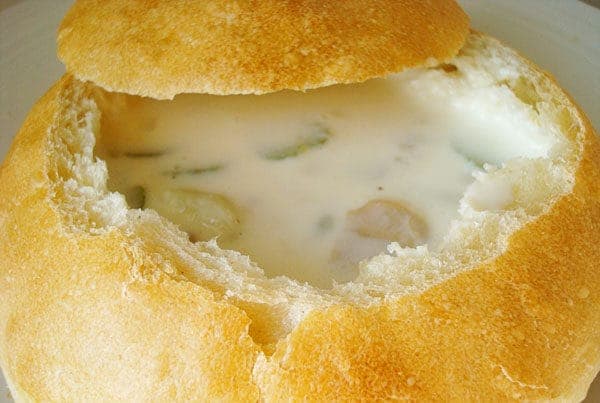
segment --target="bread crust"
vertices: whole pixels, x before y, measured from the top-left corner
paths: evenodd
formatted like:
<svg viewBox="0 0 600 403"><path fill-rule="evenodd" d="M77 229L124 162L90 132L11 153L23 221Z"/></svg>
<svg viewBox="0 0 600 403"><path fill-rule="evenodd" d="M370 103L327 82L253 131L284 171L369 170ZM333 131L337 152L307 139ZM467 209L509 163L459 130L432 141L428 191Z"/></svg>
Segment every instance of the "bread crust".
<svg viewBox="0 0 600 403"><path fill-rule="evenodd" d="M57 209L50 173L53 156L53 134L61 128L60 116L70 109L70 92L82 85L67 75L40 100L30 113L0 170L0 362L16 398L39 400L200 400L220 398L227 400L357 400L374 399L443 400L581 400L600 366L600 191L600 147L592 127L581 111L547 77L543 78L571 117L565 133L581 153L572 192L561 197L548 212L513 234L503 255L422 292L370 307L341 304L311 312L287 337L280 340L273 354L267 357L247 331L251 321L244 311L220 298L219 294L184 278L184 262L171 260L149 244L137 242L135 235L117 227L96 235L67 227Z"/></svg>
<svg viewBox="0 0 600 403"><path fill-rule="evenodd" d="M424 64L428 59L447 60L458 52L468 33L468 18L454 0L415 1L305 0L265 0L233 2L225 0L196 1L184 0L166 2L146 0L127 1L115 0L78 0L67 14L60 27L58 37L58 54L70 73L85 81L91 81L108 90L168 100L179 93L240 94L258 94L287 89L303 90L339 83L359 82Z"/></svg>

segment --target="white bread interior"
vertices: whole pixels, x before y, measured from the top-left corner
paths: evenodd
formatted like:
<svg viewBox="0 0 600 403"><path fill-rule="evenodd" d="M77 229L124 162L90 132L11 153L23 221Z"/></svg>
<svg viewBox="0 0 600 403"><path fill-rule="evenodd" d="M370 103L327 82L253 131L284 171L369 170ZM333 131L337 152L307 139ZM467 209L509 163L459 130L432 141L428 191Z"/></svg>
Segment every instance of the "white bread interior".
<svg viewBox="0 0 600 403"><path fill-rule="evenodd" d="M451 279L494 273L496 263L508 258L515 234L566 239L557 222L555 234L537 234L531 225L548 214L575 189L584 167L593 184L577 197L591 207L583 238L600 240L600 230L594 222L600 215L598 196L599 163L592 164L585 155L598 152L598 146L588 122L553 81L496 40L472 33L458 56L450 62L458 70L438 73L451 75L457 86L440 90L460 90L461 85L497 90L519 101L535 126L541 126L553 144L546 158L515 159L478 177L460 202L460 220L454 223L440 251L391 246L388 254L379 255L361 266L356 280L324 290L283 277L268 278L248 258L234 251L221 250L215 242L192 244L185 233L153 211L129 209L122 195L108 191L106 163L94 156L95 137L99 131L100 112L94 99L97 89L68 77L60 82L52 94L55 113L43 126L44 145L39 158L41 165L30 172L41 177L33 181L45 195L36 200L60 220L43 234L67 239L74 245L117 237L121 248L131 258L129 270L121 276L119 294L127 301L141 283L151 288L152 299L171 293L163 281L193 286L196 292L236 313L230 319L206 318L205 329L215 328L214 321L237 321L240 340L245 350L231 366L250 368L249 379L231 381L236 391L252 390L252 396L272 401L289 395L296 398L399 398L418 399L459 398L580 400L600 367L600 279L589 276L597 266L599 251L592 245L580 245L577 253L584 253L589 264L573 276L587 284L565 283L562 291L575 294L571 302L577 306L579 329L571 329L572 323L551 309L539 318L549 350L543 351L542 345L526 346L529 333L515 325L509 329L481 324L482 335L498 348L515 351L492 362L467 335L464 346L447 347L447 354L474 355L467 360L457 356L456 365L424 371L425 363L435 362L434 346L421 347L417 336L403 340L417 357L421 350L430 355L419 362L398 360L398 351L386 345L365 349L378 362L373 368L353 355L372 334L354 334L352 328L363 329L374 321L397 321L399 327L411 322L406 311L432 310L414 317L443 327L447 321L466 331L459 321L477 311L473 301L489 297L490 307L499 302L485 280L473 298L460 308L447 292L456 289ZM18 397L26 399L84 397L96 399L141 396L162 398L215 397L234 399L241 396L222 388L190 383L185 394L136 381L119 389L113 385L92 385L72 385L35 374L25 381L22 355L6 329L0 343L0 357L6 376ZM0 325L8 330L12 319L25 322L33 318L18 317L19 304L36 302L16 296L23 284L17 272L36 265L36 256L23 257L8 250L16 235L6 230L0 237L1 252L8 257L0 266L0 289L8 302L0 310ZM15 147L0 170L0 185L5 197L15 199L0 209L0 227L12 225L28 202L20 199L10 178L22 153L27 152L27 141ZM510 185L513 199L493 211L484 209L489 189ZM523 348L546 355L544 372L532 367L538 364L523 361ZM536 294L539 284L540 296L547 292L545 280L534 279L530 285L514 283L514 289ZM314 368L301 369L302 359L333 363L318 374ZM538 308L521 301L507 300L506 312ZM330 323L330 337L338 337L338 352L325 335L310 329ZM71 324L65 323L56 338L82 337ZM196 378L214 379L221 386L228 371L217 374L195 373ZM166 316L173 326L184 320L181 312ZM510 263L514 272L529 264L526 258ZM141 346L150 345L151 330L141 332ZM555 352L556 346L571 337L573 343L562 346L569 354ZM321 356L310 358L312 345L320 345ZM349 328L339 327L331 318L343 318ZM554 315L556 329L547 329L548 317ZM405 370L398 372L391 360L402 361ZM453 313L437 316L438 305ZM166 370L165 378L177 377L177 371ZM143 366L143 352L140 361L119 365ZM446 365L444 353L440 353L440 365ZM548 277L559 270L549 266ZM451 330L447 330L449 340L456 342ZM65 276L79 268L65 268ZM37 288L30 296L45 292ZM432 341L423 335L423 344ZM31 371L44 371L43 365ZM47 249L49 255L60 252ZM178 349L176 344L164 348ZM478 361L470 367L464 363Z"/></svg>

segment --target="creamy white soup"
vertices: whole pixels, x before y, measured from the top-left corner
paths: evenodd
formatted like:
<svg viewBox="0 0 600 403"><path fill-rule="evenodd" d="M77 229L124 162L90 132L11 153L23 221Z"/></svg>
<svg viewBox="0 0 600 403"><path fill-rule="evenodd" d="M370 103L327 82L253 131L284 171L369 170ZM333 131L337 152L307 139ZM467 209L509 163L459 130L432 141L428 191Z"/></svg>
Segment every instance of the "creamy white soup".
<svg viewBox="0 0 600 403"><path fill-rule="evenodd" d="M260 96L181 95L169 102L122 96L106 99L99 148L100 156L108 162L111 188L125 194L131 208L152 208L181 227L196 242L216 238L220 247L236 250L246 254L270 276L284 275L324 286L353 279L360 261L384 252L391 241L407 248L425 244L434 250L442 241L456 215L459 201L476 173L486 164L497 165L510 158L543 156L548 148L537 128L498 115L498 97L489 97L487 92L461 85L451 74L440 70L420 70L354 85L341 85L301 93L288 91ZM501 98L512 96L507 89L497 88Z"/></svg>

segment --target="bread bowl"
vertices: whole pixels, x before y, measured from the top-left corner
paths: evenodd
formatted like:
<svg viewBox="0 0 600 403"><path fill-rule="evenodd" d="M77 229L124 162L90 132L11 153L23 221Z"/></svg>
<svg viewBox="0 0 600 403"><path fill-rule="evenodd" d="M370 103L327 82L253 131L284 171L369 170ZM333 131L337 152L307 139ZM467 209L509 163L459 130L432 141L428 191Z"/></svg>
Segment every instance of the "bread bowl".
<svg viewBox="0 0 600 403"><path fill-rule="evenodd" d="M331 365L337 365L335 361L331 364L331 357L339 357L343 365L345 360L350 360L350 364L348 364L349 374L346 373L348 382L338 381L340 383L336 384L336 392L338 397L374 397L376 393L381 393L380 397L393 397L393 392L399 396L399 393L410 394L416 398L431 398L442 396L443 393L445 397L452 397L442 382L435 384L435 377L440 375L439 371L432 371L432 373L419 373L419 366L428 366L430 361L424 359L418 363L411 362L415 367L404 370L404 373L409 373L411 370L417 372L414 375L404 377L390 375L394 370L396 375L398 368L393 365L404 365L403 362L412 357L414 351L431 351L442 352L437 358L433 354L429 354L429 360L439 359L439 363L448 362L450 359L457 362L452 371L463 371L470 366L466 359L473 358L472 352L467 357L462 357L461 354L457 354L456 350L460 345L459 341L462 337L470 340L467 333L475 329L492 331L485 328L478 327L479 323L472 323L469 319L477 316L483 317L483 313L488 312L489 304L501 304L499 295L491 295L487 301L484 295L476 295L471 297L471 302L467 307L474 310L465 314L459 310L458 307L450 311L454 311L447 317L442 318L447 320L454 320L454 323L441 323L441 326L449 328L446 334L449 336L450 340L445 342L443 347L436 348L434 335L430 335L430 339L424 338L424 347L410 336L422 333L434 325L430 323L415 324L415 321L410 321L411 312L404 312L412 306L416 311L422 309L434 312L443 313L446 302L444 302L441 296L444 291L440 291L441 285L434 289L428 289L427 279L417 286L428 290L425 294L409 296L401 296L402 293L410 293L410 284L404 284L406 289L400 291L395 295L393 291L389 292L383 288L386 284L377 284L377 282L372 280L373 289L369 291L377 298L377 292L388 294L388 300L383 306L378 307L376 301L355 301L352 306L344 306L350 300L336 301L335 307L323 312L325 309L318 306L319 302L317 300L321 293L327 294L324 291L315 296L309 294L310 303L308 308L313 310L312 316L304 320L304 322L289 336L289 340L279 346L279 354L281 355L287 348L290 354L300 354L312 345L311 344L324 340L323 345L328 346L332 337L336 337L337 334L313 334L315 329L311 327L323 323L326 324L328 331L338 332L345 327L348 331L344 333L348 338L348 344L340 346L337 351L329 350L329 357L326 352L322 358L323 361L317 361L310 364L315 366L320 366L330 370L325 370L321 382L315 382L315 379L310 379L310 373L302 375L302 373L293 373L294 365L294 359L297 360L303 357L293 356L290 360L292 366L290 372L293 375L286 380L284 376L284 380L293 384L289 386L291 390L288 391L293 396L295 392L297 397L303 392L300 389L305 386L313 387L312 393L317 393L319 387L327 386L330 379L326 379L330 376L334 379L344 373L343 371L331 371ZM593 325L595 320L597 324L597 305L594 305L593 295L595 277L592 276L593 262L597 252L593 249L585 249L590 247L597 240L597 228L589 227L594 221L594 212L597 211L597 205L594 202L597 189L594 186L597 185L597 174L594 174L598 167L594 166L594 158L592 156L594 152L597 152L595 147L593 137L590 137L590 129L584 118L577 114L577 119L584 119L578 124L581 127L579 135L581 143L578 144L585 144L587 151L583 152L579 157L573 157L576 160L580 159L577 173L585 168L586 175L589 175L587 181L580 178L582 174L574 175L578 179L575 182L580 182L579 187L575 186L574 189L580 189L573 197L581 200L581 204L575 204L571 197L561 198L563 209L574 209L573 215L580 215L581 221L576 221L572 225L583 234L580 245L577 245L577 251L580 253L583 249L587 255L584 257L579 256L579 262L577 260L572 265L580 264L583 259L582 267L579 267L575 277L568 277L574 273L562 272L569 270L569 264L554 269L558 272L553 274L553 279L557 282L563 275L567 280L571 279L571 283L568 282L564 286L565 288L560 290L562 295L556 297L555 301L549 295L546 295L547 289L536 283L542 280L536 275L536 264L533 264L534 267L524 273L514 273L514 271L510 271L510 267L504 267L509 265L506 263L506 258L508 261L517 260L518 253L504 253L500 263L490 263L485 268L476 268L455 278L455 280L443 283L446 284L445 289L448 290L457 287L456 283L460 277L459 284L467 283L466 291L458 292L456 296L450 296L450 302L447 303L452 304L466 294L469 289L476 289L486 282L484 274L491 271L492 273L489 276L505 273L514 282L522 287L511 292L507 292L507 295L501 298L509 301L513 295L524 297L535 297L541 298L540 295L550 299L548 307L544 304L539 307L536 306L534 312L528 312L520 306L511 305L510 301L507 304L510 313L508 315L514 315L516 319L513 319L517 323L514 333L492 333L503 341L496 348L506 349L510 342L505 340L510 339L511 335L517 338L518 341L522 337L536 336L536 335L548 336L550 329L542 329L549 331L537 333L531 329L521 330L519 326L526 326L526 323L520 323L519 318L530 315L539 315L539 319L544 326L549 323L544 321L544 312L537 312L537 309L543 311L547 309L550 311L548 315L553 314L549 320L554 325L555 322L567 327L564 332L568 332L570 324L581 331L581 344L579 345L580 348L583 344L590 348L590 356L586 363L594 363L595 349L597 349L597 335L593 329L587 329L587 332L582 331L585 329L585 323ZM547 392L547 395L542 395L546 389L537 389L534 386L544 386L540 384L547 381L545 377L540 375L540 379L544 379L544 382L535 383L538 382L534 373L533 375L530 373L538 370L535 360L555 360L555 356L541 354L540 350L530 349L536 346L534 341L533 344L528 344L520 349L518 348L508 353L509 357L514 359L512 361L503 355L499 366L492 369L491 372L497 372L500 379L497 380L484 377L484 374L473 375L473 378L476 378L477 386L480 387L472 389L475 391L473 395L468 394L474 384L470 384L466 380L465 383L457 382L455 386L455 397L473 396L495 393L489 396L515 397L517 393L522 393L521 398L569 396L567 392L561 394L561 391L576 387L578 382L569 382L568 375L575 377L577 373L584 380L580 381L583 384L586 382L585 377L582 373L573 369L572 373L560 375L564 377L561 381L564 383L564 390L555 385L545 386L554 392ZM140 388L135 381L151 382L154 379L158 378L148 377L146 372L143 372L144 376L139 378L129 377L127 380L122 380L116 383L97 381L99 383L94 385L88 379L85 385L76 379L73 382L87 388L97 388L91 392L86 392L83 388L78 391L79 395L100 398L108 396L133 397L118 389L119 385L122 387L129 386L131 388L130 392L139 394L137 396L144 396L143 392L156 396L170 396L168 393L174 393L173 396L183 398L186 397L185 393L190 393L190 396L196 391L192 387L172 386L164 395L158 394L161 392L155 389L151 390ZM252 305L252 302L256 302L251 300L253 297L246 298L250 300L246 305L240 306L245 314L221 302L221 307L227 306L227 311L238 312L238 318L241 317L243 322L248 323L244 315L250 316L252 320L252 325L250 325L251 336L256 341L256 347L246 335L243 340L237 344L235 342L233 348L242 348L247 342L250 346L248 350L259 356L260 349L268 350L268 336L265 343L265 335L259 334L262 326L269 327L273 325L268 322L272 320L275 322L279 313L276 309L272 311L269 309L260 306ZM249 366L255 366L257 369L252 382L262 389L263 397L269 397L268 379L260 369L269 365L274 366L278 360L277 351L272 355L272 351L265 351L266 356L271 358L261 358L257 360L249 360L253 362ZM585 317L581 321L583 324L578 324L563 323L559 320L561 311L564 314L565 312L576 312L560 305L561 298L575 295L574 293L582 296L581 301L573 299L575 308L570 309L578 309L583 315L587 315L587 322ZM352 338L371 337L373 339L371 344L368 344L361 353L368 357L361 361L358 357L355 362L351 362ZM146 278L150 282L155 281L158 288L153 287L152 284L147 285L149 288L142 292L142 294L148 293L154 295L157 294L159 298L166 298L177 291L170 289L165 292L167 295L160 295L159 289L162 287L170 288L164 283L170 280L164 278L153 279L151 273L145 273L149 277ZM516 237L521 239L521 251L527 249L527 255L531 255L531 250L537 249L527 244L528 233L523 229L513 237L509 249L512 249L516 242L517 247L520 244L513 239ZM215 286L216 281L203 279L199 280L200 285L209 288L219 301L227 294L220 290L218 284ZM212 392L216 394L230 392L244 393L243 391L244 382L237 383L233 382L222 387L221 391L217 389L216 393L213 388ZM110 365L114 365L117 374L119 370L125 373L136 373L132 364L124 363L123 360L115 359ZM173 258L173 262L168 259L167 262L163 262L161 257L155 255L152 259L158 259L160 262L149 263L162 266L188 267L188 264L177 263L179 259ZM164 371L170 373L169 379L165 380L165 383L181 382L184 383L186 380L185 376L177 376L174 369ZM152 245L157 237L160 238L165 235L162 233L153 238L152 234L140 234L149 236L143 240L143 245L137 251L144 250L146 245ZM406 350L392 347L382 342L392 343L394 337L396 340L407 340L406 345L409 346ZM36 380L35 365L27 365L27 359L24 360L20 355L21 368L27 368L30 371L30 376ZM337 324L342 318L353 318L354 323L359 329L347 329L347 325ZM142 357L149 360L142 364L153 366L155 361L144 356L149 354L140 352L132 356L131 360L139 360ZM39 394L34 396L55 396L58 398L69 395L62 395L60 390L53 395L43 388L37 390ZM182 282L181 287L192 287L194 289L190 292L190 297L199 298L197 294L203 292L192 285ZM165 322L159 312L153 313L153 319L158 326L164 326ZM101 318L94 318L91 328L109 328L103 324ZM200 371L190 375L206 380L212 381L214 378L206 375L206 372ZM63 254L69 258L74 258L75 251L72 247L65 247ZM44 368L37 373L37 376L47 377L54 372L49 370L48 367ZM528 363L523 368L514 362L524 360L524 357L530 357L534 362ZM12 168L10 163L6 163L9 168L3 168L3 184L7 175L5 172L15 172L16 168ZM188 309L181 308L182 315L189 316L189 312L195 311L197 306L189 306ZM214 324L198 324L196 331L201 331L202 329L212 329ZM386 353L394 357L409 357L402 360L391 360L392 362L384 360ZM364 334L366 336L362 336L353 332L359 332L359 330L368 324L371 324L373 328L367 329ZM174 353L186 355L185 349L179 348L166 353L166 356ZM494 322L494 315L489 315L491 318L490 328L494 329L494 324L498 325L498 323L504 324L502 319L497 319L497 322ZM86 301L82 300L74 304L74 309L84 309ZM14 264L14 267L19 267L15 265L23 265L26 259L23 257L19 256ZM209 373L224 377L227 381L229 377L226 373L219 373L216 369ZM591 294L585 295L583 288L577 288L583 283L589 285L588 290ZM63 95L74 89L65 84L63 81ZM10 308L13 311L20 308L21 302L16 302L9 304L13 307ZM319 390L320 395L310 394L309 396L323 396L323 398L327 397L327 390ZM472 365L477 366L476 364L486 367L492 360L478 362ZM26 250L28 247L22 235L19 242L23 243L21 250ZM475 309L476 302L481 299L485 300L482 307ZM118 272L118 264L107 265L111 267L111 272ZM235 374L244 373L240 370L240 364L230 364L236 367ZM73 332L77 330L80 335L85 335L84 329L70 329L69 332ZM45 286L39 286L35 293L43 294ZM145 262L149 257L144 256L147 251L146 249L142 256L136 257ZM57 255L60 255L59 251L54 252L58 254L49 256L48 259L56 261ZM236 287L232 284L231 287L225 287L227 290L232 290L232 293L237 292ZM224 298L226 300L236 300L236 295L229 295ZM556 305L561 306L561 309L553 310L551 302L556 302ZM380 350L388 351L384 354L368 354L369 352L375 352ZM64 337L55 341L64 348ZM37 303L31 309L42 309L43 304ZM54 303L49 304L49 310L59 309ZM64 361L65 355L58 354L56 360ZM99 365L108 365L98 357L96 361ZM64 362L55 362L57 366L64 370ZM510 390L511 385L503 385L502 382L510 383L510 381L514 381L512 386L516 389ZM186 237L179 236L179 242L183 242L189 250L189 245L182 240ZM178 332L182 329L165 329L165 332ZM43 362L53 357L35 357ZM111 388L116 388L108 392L101 388L110 385ZM397 325L406 322L411 324L410 328ZM578 342L570 341L569 346L576 348ZM498 294L504 290L504 287L496 285ZM104 306L106 301L96 302L95 306ZM127 329L127 333L132 338L134 329ZM570 254L566 252L562 255L561 259L569 258ZM473 283L469 286L469 283L464 277L468 275ZM558 97L565 103L563 105L571 105L566 99ZM173 336L177 340L185 335L174 334ZM91 375L84 372L76 375L84 377ZM89 264L72 265L77 267L88 267ZM14 193L15 187L9 189L14 191L6 194L14 195L21 192ZM4 348L10 352L14 348L14 345ZM182 360L181 362L175 360L175 367L186 361ZM160 382L152 382L154 387L160 387ZM145 306L148 308L155 305L149 301ZM35 164L25 164L25 162L22 163L23 167L30 166L36 166ZM443 281L443 278L429 280L433 283L437 281ZM35 148L29 148L25 153L30 154ZM109 237L118 237L118 235L113 231ZM589 303L585 307L579 305L583 301ZM117 313L114 316L108 316L107 319L120 317ZM285 335L276 337L277 340L284 340ZM163 251L161 254L168 257L169 255L168 251ZM477 345L478 340L472 340L476 348L481 346ZM200 391L211 392L210 388L201 389ZM82 361L94 361L92 358L81 359ZM201 305L208 309L210 306L202 302ZM127 310L134 310L136 308L128 305ZM392 340L381 340L382 337L390 337ZM107 351L107 346L104 344L101 351ZM563 365L570 365L568 360L563 361ZM585 210L584 206L590 207L591 212ZM447 273L448 276L452 276L458 272ZM432 319L436 319L433 313L428 317ZM153 335L148 335L151 331L142 333L149 337ZM572 248L567 241L566 249ZM97 297L103 294L100 292L94 294ZM364 306L370 303L371 307L367 309ZM136 324L143 323L145 321L140 319ZM64 286L64 284L57 284L54 286L59 287ZM170 367L169 363L164 363L164 367ZM358 369L367 367L362 373ZM492 348L489 353L491 355L495 354ZM509 52L505 55L506 58L513 53ZM391 281L390 276L385 279L387 282ZM134 288L141 285L134 282ZM294 284L289 284L289 287L293 290ZM18 140L17 144L22 144L23 140ZM14 150L8 161L11 161L12 155L16 152ZM23 170L21 175L25 175L27 170ZM102 248L102 250L109 250L108 246ZM44 295L40 295L40 300L44 300ZM553 338L549 343L557 343ZM111 354L117 354L118 347L115 352L110 352ZM27 183L27 181L19 180L20 183ZM496 271L495 266L497 265L501 266ZM547 268L544 268L543 272L548 273ZM410 333L410 334L398 334L398 332ZM38 338L40 334L45 334L44 331L38 333ZM99 275L97 281L104 277ZM37 215L37 217L45 216L46 214ZM410 259L410 256L404 256L405 259ZM376 313L368 314L369 311L374 311ZM412 312L413 315L418 315L418 312ZM428 385L429 389L423 387L423 385ZM157 277L167 276L156 274ZM71 206L77 211L77 206ZM90 279L80 279L87 282ZM243 330L238 331L241 334L244 334ZM543 219L542 224L537 224L543 228ZM386 385L391 389L385 390ZM40 265L39 261L33 265ZM522 351L526 347L529 351ZM91 256L93 253L89 251L84 253L90 253ZM68 290L70 287L65 287L64 290ZM23 315L23 317L29 317L30 315ZM579 206L579 211L574 208ZM565 219L566 224L570 219ZM134 297L139 295L134 292ZM11 186L17 186L12 182ZM553 211L559 207L553 207ZM504 266L502 266L502 260L504 260ZM101 370L101 374L107 374ZM99 390L106 394L100 394ZM14 333L10 336L15 338ZM546 224L552 226L557 224ZM533 288L532 283L537 286ZM275 293L274 289L269 291ZM240 305L239 301L234 303ZM15 147L18 150L19 146L17 145ZM131 253L135 254L132 248ZM91 279L94 276L90 273ZM167 309L167 306L160 309ZM51 323L44 323L49 326ZM151 348L146 351L153 351ZM449 365L444 368L451 368ZM30 387L29 390L36 390ZM72 216L77 217L77 213ZM396 306L406 304L406 306ZM21 326L31 326L31 324ZM440 326L439 322L435 326ZM101 340L97 343L105 342ZM131 343L127 344L131 348ZM14 354L18 356L19 354L16 352ZM588 374L590 380L592 376ZM524 279L519 276L527 277ZM274 285L273 281L269 284ZM587 134L581 134L587 131ZM72 240L71 242L80 242ZM519 248L513 250L519 251ZM113 248L118 251L119 248ZM221 269L226 270L224 266ZM523 288L529 285L529 288ZM310 290L301 290L304 292ZM494 314L495 311L489 311ZM382 334L376 334L381 331ZM308 356L305 359L312 358ZM583 364L583 361L577 362ZM67 377L66 379L75 379ZM16 217L14 220L19 221ZM91 265L93 270L94 264ZM147 229L150 233L151 229ZM397 268L400 272L401 268ZM506 288L510 288L507 284ZM15 290L19 290L18 286ZM324 306L328 306L328 302ZM168 347L168 343L164 343ZM268 375L269 371L265 371ZM48 381L53 382L49 378ZM232 383L236 386L232 387ZM583 393L580 389L579 393ZM547 84L547 81L542 81ZM25 140L26 143L30 140ZM112 200L107 200L108 203ZM49 239L46 242L52 241ZM3 240L3 245L6 245ZM549 245L552 245L552 240ZM11 268L5 269L8 271ZM92 321L92 318L87 319ZM265 323L260 323L261 320ZM511 324L506 324L507 327ZM162 338L166 335L161 335ZM302 339L303 335L306 338ZM187 340L188 343L192 340ZM538 354L542 357L537 357ZM245 361L242 359L239 362ZM586 386L581 386L582 389ZM468 51L469 48L464 49ZM568 215L566 217L573 217ZM64 274L69 272L62 272ZM77 287L73 286L75 290ZM141 314L137 312L136 315ZM181 342L185 343L183 339ZM216 367L218 363L214 364ZM11 368L6 366L4 368ZM152 369L148 371L155 371ZM353 390L351 388L358 388ZM543 250L543 248L537 250Z"/></svg>

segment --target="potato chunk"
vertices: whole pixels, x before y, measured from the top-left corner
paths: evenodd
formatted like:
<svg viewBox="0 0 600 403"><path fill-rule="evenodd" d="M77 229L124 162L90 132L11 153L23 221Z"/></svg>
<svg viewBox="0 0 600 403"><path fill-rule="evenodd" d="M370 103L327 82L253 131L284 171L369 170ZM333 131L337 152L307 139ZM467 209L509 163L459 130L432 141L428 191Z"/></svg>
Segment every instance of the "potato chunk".
<svg viewBox="0 0 600 403"><path fill-rule="evenodd" d="M417 214L401 202L397 201L383 200L372 200L359 208L348 212L347 217L347 227L351 230L364 237L380 239L390 242L394 241L405 247L414 247L426 242L428 229L424 220Z"/></svg>
<svg viewBox="0 0 600 403"><path fill-rule="evenodd" d="M221 195L190 189L173 189L157 190L147 189L144 207L153 209L166 218L177 224L190 235L191 239L195 241L206 241L218 237L224 240L230 240L239 235L240 221L235 206L228 199Z"/></svg>

